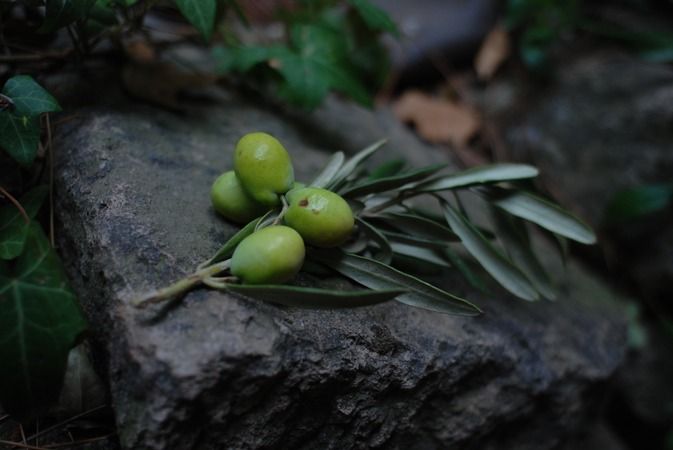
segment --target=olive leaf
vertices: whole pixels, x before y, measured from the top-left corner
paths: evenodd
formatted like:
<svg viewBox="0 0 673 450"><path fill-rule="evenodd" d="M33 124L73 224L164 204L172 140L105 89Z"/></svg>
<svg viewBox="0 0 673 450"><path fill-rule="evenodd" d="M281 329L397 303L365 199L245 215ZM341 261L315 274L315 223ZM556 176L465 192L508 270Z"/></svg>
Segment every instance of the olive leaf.
<svg viewBox="0 0 673 450"><path fill-rule="evenodd" d="M365 235L378 246L379 250L374 256L374 258L386 264L390 264L392 257L392 252L391 245L385 235L375 227L366 221L358 217L355 218L357 224L361 227Z"/></svg>
<svg viewBox="0 0 673 450"><path fill-rule="evenodd" d="M466 300L449 293L435 286L380 262L369 258L340 252L312 251L309 256L327 265L343 275L371 289L404 289L409 291L398 296L395 300L404 304L436 312L459 315L475 316L481 313L480 309Z"/></svg>
<svg viewBox="0 0 673 450"><path fill-rule="evenodd" d="M428 263L443 267L451 267L450 263L443 257L441 252L436 249L426 248L394 241L390 243L392 250L395 255L400 255L424 261Z"/></svg>
<svg viewBox="0 0 673 450"><path fill-rule="evenodd" d="M538 169L532 166L521 164L506 164L502 163L477 167L453 174L435 179L418 183L408 187L416 192L435 192L486 184L517 180L536 177L539 173Z"/></svg>
<svg viewBox="0 0 673 450"><path fill-rule="evenodd" d="M340 308L349 308L369 306L388 301L406 292L404 289L360 290L346 291L303 287L288 285L247 285L229 284L226 289L232 292L267 302L302 308L314 308L318 309L325 308L335 309Z"/></svg>
<svg viewBox="0 0 673 450"><path fill-rule="evenodd" d="M492 204L513 215L534 223L548 230L572 240L585 244L593 244L597 241L595 234L589 225L554 203L524 191L500 188L492 188L485 191Z"/></svg>
<svg viewBox="0 0 673 450"><path fill-rule="evenodd" d="M248 236L252 234L263 217L260 217L250 222L240 230L233 235L207 262L203 264L204 266L213 264L224 260L232 256L234 251L240 242Z"/></svg>
<svg viewBox="0 0 673 450"><path fill-rule="evenodd" d="M60 391L68 354L86 328L86 324L73 293L69 287L62 265L38 224L32 223L29 228L24 250L19 257L10 262L0 262L0 304L3 310L0 319L0 402L8 413L25 418L38 407L56 400Z"/></svg>
<svg viewBox="0 0 673 450"><path fill-rule="evenodd" d="M383 163L372 170L369 175L367 179L370 180L375 180L392 176L397 174L402 171L406 164L406 161L402 159L395 159Z"/></svg>
<svg viewBox="0 0 673 450"><path fill-rule="evenodd" d="M446 167L446 164L437 164L419 169L403 172L392 176L379 178L372 180L366 180L363 182L347 188L339 193L345 197L354 197L363 196L374 193L379 193L403 187L408 184L420 179L424 179L433 174Z"/></svg>
<svg viewBox="0 0 673 450"><path fill-rule="evenodd" d="M497 280L502 286L515 295L523 299L532 301L540 298L537 291L523 273L515 266L480 233L475 226L468 221L447 202L442 201L445 216L450 227L460 238L465 247L493 278Z"/></svg>
<svg viewBox="0 0 673 450"><path fill-rule="evenodd" d="M313 187L318 187L322 188L328 185L344 164L345 157L344 153L339 151L334 153L330 158L325 166L321 172L309 185Z"/></svg>
<svg viewBox="0 0 673 450"><path fill-rule="evenodd" d="M430 219L415 214L405 213L387 212L377 217L379 217L384 220L390 225L411 235L441 242L459 241L458 236L449 228Z"/></svg>
<svg viewBox="0 0 673 450"><path fill-rule="evenodd" d="M335 191L343 181L347 178L366 160L370 157L386 143L387 139L382 139L367 147L356 154L345 163L334 176L331 181L326 187L331 190Z"/></svg>

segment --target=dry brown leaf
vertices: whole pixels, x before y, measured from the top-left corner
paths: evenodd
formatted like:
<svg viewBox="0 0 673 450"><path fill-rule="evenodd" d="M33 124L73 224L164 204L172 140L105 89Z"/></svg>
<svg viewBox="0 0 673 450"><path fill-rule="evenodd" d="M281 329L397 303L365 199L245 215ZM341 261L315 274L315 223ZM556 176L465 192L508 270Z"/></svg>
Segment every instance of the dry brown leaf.
<svg viewBox="0 0 673 450"><path fill-rule="evenodd" d="M475 59L474 64L475 70L480 80L485 81L490 80L495 74L498 69L509 57L511 48L510 45L509 35L502 25L496 25L485 38L479 51Z"/></svg>
<svg viewBox="0 0 673 450"><path fill-rule="evenodd" d="M418 133L425 139L434 143L450 143L460 148L464 148L472 137L480 130L481 122L477 113L468 106L429 96L417 90L409 90L393 106L394 113L401 121L414 124Z"/></svg>
<svg viewBox="0 0 673 450"><path fill-rule="evenodd" d="M141 63L147 63L155 61L157 57L155 48L148 42L144 40L136 40L129 42L125 43L125 50L130 59L136 62Z"/></svg>
<svg viewBox="0 0 673 450"><path fill-rule="evenodd" d="M215 83L215 78L211 76L183 71L171 64L163 62L154 62L146 63L130 62L122 69L122 81L127 91L133 96L173 110L182 110L178 95L188 89L203 87Z"/></svg>

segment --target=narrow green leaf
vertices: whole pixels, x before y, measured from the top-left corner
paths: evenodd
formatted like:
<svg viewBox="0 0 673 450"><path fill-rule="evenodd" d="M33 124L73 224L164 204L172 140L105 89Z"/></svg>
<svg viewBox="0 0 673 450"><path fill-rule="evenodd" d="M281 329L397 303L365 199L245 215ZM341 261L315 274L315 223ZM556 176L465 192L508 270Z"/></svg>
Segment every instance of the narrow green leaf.
<svg viewBox="0 0 673 450"><path fill-rule="evenodd" d="M334 176L328 186L328 189L334 190L360 166L364 161L370 157L386 143L387 139L382 139L372 144L356 154L347 161Z"/></svg>
<svg viewBox="0 0 673 450"><path fill-rule="evenodd" d="M553 286L550 278L531 247L527 234L524 222L511 216L496 208L492 208L493 215L498 231L498 236L505 248L512 262L517 265L532 283L536 290L546 298L552 300L556 299L556 291Z"/></svg>
<svg viewBox="0 0 673 450"><path fill-rule="evenodd" d="M472 168L464 171L425 182L424 181L408 188L418 192L432 192L469 187L474 185L503 182L536 177L539 174L538 169L532 166L521 164L495 164Z"/></svg>
<svg viewBox="0 0 673 450"><path fill-rule="evenodd" d="M175 0L175 2L181 12L184 16L202 35L206 40L210 39L214 28L217 6L217 0Z"/></svg>
<svg viewBox="0 0 673 450"><path fill-rule="evenodd" d="M487 193L492 204L513 215L534 223L548 230L575 241L586 244L592 244L596 243L596 237L591 227L586 224L572 214L553 203L524 191L504 189L490 189Z"/></svg>
<svg viewBox="0 0 673 450"><path fill-rule="evenodd" d="M539 299L539 294L521 271L517 268L483 236L479 232L470 222L466 221L462 215L446 202L442 202L445 215L449 225L460 238L465 247L484 268L491 275L507 290L523 299L531 301Z"/></svg>
<svg viewBox="0 0 673 450"><path fill-rule="evenodd" d="M480 291L486 293L488 292L487 286L485 280L472 270L467 262L463 260L457 252L448 245L443 251L446 257L452 266L458 270L471 286Z"/></svg>
<svg viewBox="0 0 673 450"><path fill-rule="evenodd" d="M447 247L447 242L428 238L410 234L393 232L392 231L384 230L385 236L392 242L394 242L411 245L424 248L435 249L441 249Z"/></svg>
<svg viewBox="0 0 673 450"><path fill-rule="evenodd" d="M53 112L62 111L58 103L51 94L50 94L29 76L25 75L20 75L9 79L4 86L2 93L12 99L15 108L13 112L18 116L34 116L46 112Z"/></svg>
<svg viewBox="0 0 673 450"><path fill-rule="evenodd" d="M28 168L32 163L37 153L40 134L40 129L38 117L21 116L9 111L0 112L0 147L4 150L21 165Z"/></svg>
<svg viewBox="0 0 673 450"><path fill-rule="evenodd" d="M369 290L358 290L348 291L301 287L289 285L243 285L229 284L226 289L235 293L240 294L259 300L293 307L323 309L351 308L375 305L393 299L407 291L403 289Z"/></svg>
<svg viewBox="0 0 673 450"><path fill-rule="evenodd" d="M69 350L74 346L86 327L85 321L67 281L62 265L39 226L35 223L31 225L23 253L11 263L0 264L0 334L0 402L7 413L23 417L57 399L60 391Z"/></svg>
<svg viewBox="0 0 673 450"><path fill-rule="evenodd" d="M446 167L446 164L438 164L418 169L404 172L388 177L364 181L364 182L344 190L340 194L345 197L355 197L367 195L373 193L379 193L402 187L417 180L424 179Z"/></svg>
<svg viewBox="0 0 673 450"><path fill-rule="evenodd" d="M18 256L23 250L24 246L29 230L29 224L26 223L19 210L11 203L0 208L0 259L10 260ZM34 218L38 211L48 191L48 187L44 186L38 186L22 196L19 201L29 218Z"/></svg>
<svg viewBox="0 0 673 450"><path fill-rule="evenodd" d="M368 0L347 0L355 9L370 29L380 31L386 31L399 38L399 31L395 23L385 11L373 4Z"/></svg>
<svg viewBox="0 0 673 450"><path fill-rule="evenodd" d="M42 33L49 33L71 24L77 20L86 18L91 8L95 4L96 0L46 0L45 19L42 25L38 31Z"/></svg>
<svg viewBox="0 0 673 450"><path fill-rule="evenodd" d="M395 213L387 212L380 217L388 224L408 234L418 237L439 241L443 243L458 241L459 238L451 229L432 220L415 214L407 213Z"/></svg>
<svg viewBox="0 0 673 450"><path fill-rule="evenodd" d="M408 305L442 313L473 316L482 312L479 308L465 300L401 271L372 259L346 253L323 251L310 252L312 258L317 259L343 275L359 283L372 289L403 289L409 291L398 296L395 300Z"/></svg>
<svg viewBox="0 0 673 450"><path fill-rule="evenodd" d="M256 227L262 218L257 218L250 222L237 232L225 243L207 263L209 265L222 261L232 256L234 251L240 242L255 231Z"/></svg>
<svg viewBox="0 0 673 450"><path fill-rule="evenodd" d="M403 255L408 257L418 259L442 267L452 267L445 258L443 258L440 252L434 249L420 247L412 245L396 242L391 242L390 245L395 255Z"/></svg>
<svg viewBox="0 0 673 450"><path fill-rule="evenodd" d="M392 252L391 245L385 235L375 227L359 217L356 217L356 221L364 233L368 236L370 240L377 244L379 250L375 255L375 259L384 263L385 264L390 264L392 257Z"/></svg>
<svg viewBox="0 0 673 450"><path fill-rule="evenodd" d="M402 171L406 164L406 161L402 159L394 159L386 162L373 169L370 174L368 178L370 180L375 180L392 176L397 174Z"/></svg>
<svg viewBox="0 0 673 450"><path fill-rule="evenodd" d="M333 178L341 168L345 160L345 156L343 152L340 151L333 154L330 158L325 166L321 172L309 185L310 186L318 187L322 188L328 185Z"/></svg>

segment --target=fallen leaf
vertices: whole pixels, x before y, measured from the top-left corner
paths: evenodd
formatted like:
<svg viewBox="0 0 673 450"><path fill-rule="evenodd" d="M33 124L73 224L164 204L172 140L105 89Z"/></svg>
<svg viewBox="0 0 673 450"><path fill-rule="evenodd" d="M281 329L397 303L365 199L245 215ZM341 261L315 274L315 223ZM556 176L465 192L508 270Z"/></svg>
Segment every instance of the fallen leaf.
<svg viewBox="0 0 673 450"><path fill-rule="evenodd" d="M510 45L509 35L502 25L496 25L485 38L477 55L474 62L475 70L479 79L483 81L489 80L494 76L498 69L509 57L511 48Z"/></svg>
<svg viewBox="0 0 673 450"><path fill-rule="evenodd" d="M156 50L148 41L144 40L135 40L125 44L125 50L130 59L136 62L141 63L147 63L155 61L157 58Z"/></svg>
<svg viewBox="0 0 673 450"><path fill-rule="evenodd" d="M420 136L432 143L450 143L459 148L464 148L470 140L480 130L481 122L477 113L469 106L443 99L435 98L416 90L409 90L393 106L394 113L404 123L412 123Z"/></svg>

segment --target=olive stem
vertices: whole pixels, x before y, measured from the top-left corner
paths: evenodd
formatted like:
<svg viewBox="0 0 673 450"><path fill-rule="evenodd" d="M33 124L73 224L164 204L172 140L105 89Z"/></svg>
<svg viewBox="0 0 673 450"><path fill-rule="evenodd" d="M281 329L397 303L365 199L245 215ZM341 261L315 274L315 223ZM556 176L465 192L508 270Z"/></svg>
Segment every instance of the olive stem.
<svg viewBox="0 0 673 450"><path fill-rule="evenodd" d="M202 283L207 279L215 275L228 269L231 264L231 260L229 259L224 261L205 267L178 281L164 288L153 291L143 296L132 301L133 306L139 308L143 308L149 304L154 303L158 303L167 300L183 293Z"/></svg>
<svg viewBox="0 0 673 450"><path fill-rule="evenodd" d="M282 208L280 212L273 222L273 225L278 225L281 221L286 213L289 207L289 205L284 195L280 195L283 207Z"/></svg>

